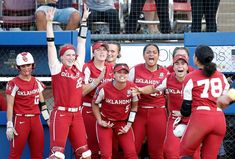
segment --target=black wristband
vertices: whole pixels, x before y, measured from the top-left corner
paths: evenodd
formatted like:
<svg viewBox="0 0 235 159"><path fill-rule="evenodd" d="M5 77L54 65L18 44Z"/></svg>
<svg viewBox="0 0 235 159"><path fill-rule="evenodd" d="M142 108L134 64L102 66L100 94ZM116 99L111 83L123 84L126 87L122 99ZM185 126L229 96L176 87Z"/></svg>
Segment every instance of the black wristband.
<svg viewBox="0 0 235 159"><path fill-rule="evenodd" d="M47 42L53 42L54 40L54 38L52 37L47 37Z"/></svg>
<svg viewBox="0 0 235 159"><path fill-rule="evenodd" d="M46 105L46 102L40 102L39 100L39 106L40 110L42 110L42 106Z"/></svg>
<svg viewBox="0 0 235 159"><path fill-rule="evenodd" d="M86 26L81 25L79 31L78 36L80 36L82 38L86 38L87 33L88 29L88 27Z"/></svg>

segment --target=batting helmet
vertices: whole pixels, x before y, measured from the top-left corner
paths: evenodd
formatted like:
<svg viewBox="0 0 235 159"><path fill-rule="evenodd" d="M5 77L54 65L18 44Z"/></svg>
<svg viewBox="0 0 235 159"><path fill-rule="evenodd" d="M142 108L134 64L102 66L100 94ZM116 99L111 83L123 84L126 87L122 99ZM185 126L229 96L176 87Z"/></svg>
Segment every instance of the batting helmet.
<svg viewBox="0 0 235 159"><path fill-rule="evenodd" d="M16 58L16 65L19 66L25 65L28 64L34 64L34 60L32 55L28 52L21 52L23 53L19 53Z"/></svg>

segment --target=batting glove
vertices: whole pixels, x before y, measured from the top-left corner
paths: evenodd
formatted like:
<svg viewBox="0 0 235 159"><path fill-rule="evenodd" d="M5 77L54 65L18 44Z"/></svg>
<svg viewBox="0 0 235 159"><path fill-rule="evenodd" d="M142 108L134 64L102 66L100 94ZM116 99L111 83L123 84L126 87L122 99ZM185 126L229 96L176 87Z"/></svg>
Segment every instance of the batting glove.
<svg viewBox="0 0 235 159"><path fill-rule="evenodd" d="M6 134L8 140L10 141L14 139L14 135L16 135L17 137L18 134L14 128L12 121L8 121L7 123L7 127Z"/></svg>

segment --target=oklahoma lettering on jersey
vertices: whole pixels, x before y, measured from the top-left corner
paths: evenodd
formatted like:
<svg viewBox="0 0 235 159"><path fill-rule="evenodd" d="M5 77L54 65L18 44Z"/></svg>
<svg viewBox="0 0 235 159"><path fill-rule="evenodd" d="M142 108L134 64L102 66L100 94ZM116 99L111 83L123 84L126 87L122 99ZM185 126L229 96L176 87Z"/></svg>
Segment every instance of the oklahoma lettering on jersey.
<svg viewBox="0 0 235 159"><path fill-rule="evenodd" d="M208 106L212 107L217 108L216 102L218 97L220 96L228 90L229 86L227 80L223 74L218 71L215 72L211 77L207 77L203 74L202 70L195 70L187 75L184 81L184 83L183 96L184 100L191 100L192 102L192 109L197 107L200 106Z"/></svg>
<svg viewBox="0 0 235 159"><path fill-rule="evenodd" d="M85 76L84 80L85 82L85 84L87 84L91 83L94 79L98 78L101 72L101 70L97 69L95 65L94 64L93 60L90 61L84 65L83 72ZM105 83L111 81L112 81L113 77L113 66L111 64L107 63L105 63L106 70L103 80L102 79L101 83ZM93 97L95 93L95 89L90 92L84 97L83 98L83 102L91 103Z"/></svg>
<svg viewBox="0 0 235 159"><path fill-rule="evenodd" d="M129 81L128 80L126 86L124 89L120 90L119 90L114 87L112 82L108 82L99 86L93 98L93 102L95 102L97 104L102 103L101 110L100 110L102 115L106 118L113 121L124 121L128 118L131 107L132 102L137 102L138 100L137 96L132 96L131 89L129 88L137 86L135 84Z"/></svg>
<svg viewBox="0 0 235 159"><path fill-rule="evenodd" d="M153 85L160 84L167 76L168 72L164 67L160 66L161 67L157 70L153 72L151 72L145 68L145 64L138 64L138 65L131 69L135 69L134 79L134 83L139 87L143 87L149 85ZM141 100L139 101L139 105L142 106L152 106L157 107L164 106L165 104L165 100L164 93L163 91L159 91L155 93L149 95L141 94Z"/></svg>
<svg viewBox="0 0 235 159"><path fill-rule="evenodd" d="M45 87L46 86L34 77L31 78L30 81L25 81L19 78L20 77L16 77L14 78L8 82L6 89L6 94L11 95L14 97L14 109L13 107L14 114L40 114L39 105L38 107L39 101L39 93L42 92Z"/></svg>
<svg viewBox="0 0 235 159"><path fill-rule="evenodd" d="M82 89L83 75L75 65L73 65L70 69L61 64L56 67L61 67L61 71L56 74L52 74L52 84L53 92L55 107L56 109L58 106L69 107L79 107L81 106L82 94ZM59 68L54 68L57 69Z"/></svg>
<svg viewBox="0 0 235 159"><path fill-rule="evenodd" d="M175 76L175 73L171 73L167 78L167 80L166 93L168 97L168 109L169 111L176 110L180 110L182 104L183 98L182 90L183 84L183 83L178 81Z"/></svg>

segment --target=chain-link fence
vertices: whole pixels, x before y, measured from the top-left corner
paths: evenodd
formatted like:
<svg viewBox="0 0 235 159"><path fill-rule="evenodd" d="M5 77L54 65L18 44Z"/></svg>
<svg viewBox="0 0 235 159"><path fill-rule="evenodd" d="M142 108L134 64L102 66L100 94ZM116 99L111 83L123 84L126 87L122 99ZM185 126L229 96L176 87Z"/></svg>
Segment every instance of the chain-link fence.
<svg viewBox="0 0 235 159"><path fill-rule="evenodd" d="M14 76L18 75L18 71L15 67L15 60L16 56L19 52L26 51L31 52L34 57L36 63L36 67L34 71L34 75L38 77L47 87L44 92L44 97L45 95L46 102L51 110L53 106L53 100L51 86L49 70L47 62L46 50L46 46L42 47L38 46L13 46L15 47L9 46L1 46L0 53L0 89L0 93L5 96L5 92L6 83ZM212 48L215 53L215 59L219 69L225 72L230 72L235 70L234 65L235 48L232 46L213 46ZM223 144L224 148L220 150L222 155L228 159L233 158L233 153L235 142L234 144L235 136L235 120L234 116L230 114L231 115L226 115L227 125L227 132ZM226 76L231 78L232 82L234 79L234 74L226 74ZM141 156L147 155L145 151ZM138 55L142 56L142 52Z"/></svg>
<svg viewBox="0 0 235 159"><path fill-rule="evenodd" d="M93 34L118 34L122 33L131 34L135 33L142 34L174 33L181 33L193 31L197 32L202 31L218 31L222 32L231 31L235 31L234 21L235 17L235 1L231 0L225 0L221 1L217 0L212 1L200 2L202 0L164 0L166 1L153 0L87 0L88 7L90 8L91 12L88 22L89 27ZM82 14L82 0L60 0L56 3L51 0L0 0L0 30L12 30L16 31L23 30L37 30L37 26L41 30L46 29L42 26L45 21L37 19L42 15L35 14L36 9L42 6L48 6L60 9L71 7L75 8ZM79 23L73 19L77 19L70 17L70 12L63 11L56 20L55 25L56 30L66 29L67 24L73 22ZM68 17L64 20L61 19L69 13ZM206 23L206 18L209 23L207 27ZM209 15L206 15L207 11ZM77 23L75 26L79 26ZM204 16L199 16L204 14Z"/></svg>

